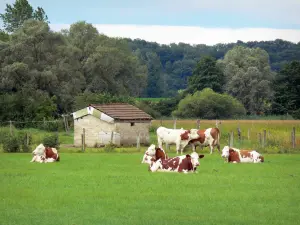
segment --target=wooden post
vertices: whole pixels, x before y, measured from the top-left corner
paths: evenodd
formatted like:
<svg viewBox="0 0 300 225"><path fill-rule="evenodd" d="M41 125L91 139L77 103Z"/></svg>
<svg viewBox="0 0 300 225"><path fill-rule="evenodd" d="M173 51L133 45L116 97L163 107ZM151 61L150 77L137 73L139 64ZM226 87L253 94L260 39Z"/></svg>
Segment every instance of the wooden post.
<svg viewBox="0 0 300 225"><path fill-rule="evenodd" d="M235 132L231 131L230 145L230 147L233 147L234 141L234 133Z"/></svg>
<svg viewBox="0 0 300 225"><path fill-rule="evenodd" d="M170 147L168 143L164 144L166 145L166 150L169 151L170 149Z"/></svg>
<svg viewBox="0 0 300 225"><path fill-rule="evenodd" d="M84 153L85 149L85 128L83 128L82 139L82 150Z"/></svg>
<svg viewBox="0 0 300 225"><path fill-rule="evenodd" d="M296 136L295 127L293 127L292 132L292 147L295 148L296 146Z"/></svg>
<svg viewBox="0 0 300 225"><path fill-rule="evenodd" d="M197 129L200 129L200 119L197 119L196 124Z"/></svg>
<svg viewBox="0 0 300 225"><path fill-rule="evenodd" d="M173 124L175 130L176 128L177 117L176 119L175 117L174 122L174 126Z"/></svg>
<svg viewBox="0 0 300 225"><path fill-rule="evenodd" d="M259 135L259 144L262 145L262 137L261 133L257 134Z"/></svg>
<svg viewBox="0 0 300 225"><path fill-rule="evenodd" d="M138 133L137 140L137 146L136 144L137 149L140 149L140 133Z"/></svg>
<svg viewBox="0 0 300 225"><path fill-rule="evenodd" d="M263 130L263 136L262 147L265 147L266 145L266 130Z"/></svg>
<svg viewBox="0 0 300 225"><path fill-rule="evenodd" d="M228 146L230 147L231 138L231 134L229 132L228 134Z"/></svg>
<svg viewBox="0 0 300 225"><path fill-rule="evenodd" d="M111 140L110 141L112 145L113 143L113 139L114 135L112 130L111 135Z"/></svg>
<svg viewBox="0 0 300 225"><path fill-rule="evenodd" d="M12 121L10 119L10 134L12 137Z"/></svg>
<svg viewBox="0 0 300 225"><path fill-rule="evenodd" d="M45 117L43 117L43 125L45 129L46 120L45 122Z"/></svg>
<svg viewBox="0 0 300 225"><path fill-rule="evenodd" d="M248 134L247 135L249 141L250 139L250 129L248 127Z"/></svg>
<svg viewBox="0 0 300 225"><path fill-rule="evenodd" d="M27 132L26 134L26 144L28 147L29 143L29 136Z"/></svg>
<svg viewBox="0 0 300 225"><path fill-rule="evenodd" d="M241 130L239 126L237 129L238 137L239 141L241 141Z"/></svg>

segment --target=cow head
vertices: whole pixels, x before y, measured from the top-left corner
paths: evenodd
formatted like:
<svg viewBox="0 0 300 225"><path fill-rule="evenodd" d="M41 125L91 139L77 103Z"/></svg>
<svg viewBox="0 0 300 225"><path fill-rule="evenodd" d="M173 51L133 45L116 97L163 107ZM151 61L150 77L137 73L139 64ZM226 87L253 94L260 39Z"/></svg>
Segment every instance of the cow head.
<svg viewBox="0 0 300 225"><path fill-rule="evenodd" d="M187 141L199 138L198 130L196 129L192 129L188 130L185 130L180 134L181 140L189 140Z"/></svg>
<svg viewBox="0 0 300 225"><path fill-rule="evenodd" d="M225 146L222 151L222 153L221 157L224 158L228 158L230 153L230 149L229 146Z"/></svg>
<svg viewBox="0 0 300 225"><path fill-rule="evenodd" d="M45 146L43 144L39 144L41 145L38 145L34 151L33 150L32 154L35 155L41 156L45 154Z"/></svg>
<svg viewBox="0 0 300 225"><path fill-rule="evenodd" d="M198 153L194 152L189 155L186 155L187 157L191 157L191 161L194 168L200 165L200 161L199 159L204 157L204 155L198 155Z"/></svg>
<svg viewBox="0 0 300 225"><path fill-rule="evenodd" d="M141 163L144 163L151 164L151 160L154 156L155 158L156 149L154 144L153 143L150 147L149 146L147 150L146 150Z"/></svg>

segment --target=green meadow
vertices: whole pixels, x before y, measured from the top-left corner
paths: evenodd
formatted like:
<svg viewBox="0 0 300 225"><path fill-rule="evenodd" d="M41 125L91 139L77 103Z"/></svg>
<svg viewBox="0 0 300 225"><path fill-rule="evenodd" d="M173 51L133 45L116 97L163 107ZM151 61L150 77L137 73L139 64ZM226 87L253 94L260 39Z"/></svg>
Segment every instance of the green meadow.
<svg viewBox="0 0 300 225"><path fill-rule="evenodd" d="M29 163L32 154L26 153L1 153L0 174L0 224L6 225L45 224L77 225L102 224L110 225L119 224L147 224L151 225L162 224L181 225L202 224L255 225L259 224L286 225L299 224L300 218L300 180L300 169L299 165L300 155L296 154L265 154L266 163L260 164L226 164L216 152L212 155L206 154L202 160L197 174L159 173L149 173L146 164L141 164L142 153L61 153L61 162L44 164L36 163Z"/></svg>

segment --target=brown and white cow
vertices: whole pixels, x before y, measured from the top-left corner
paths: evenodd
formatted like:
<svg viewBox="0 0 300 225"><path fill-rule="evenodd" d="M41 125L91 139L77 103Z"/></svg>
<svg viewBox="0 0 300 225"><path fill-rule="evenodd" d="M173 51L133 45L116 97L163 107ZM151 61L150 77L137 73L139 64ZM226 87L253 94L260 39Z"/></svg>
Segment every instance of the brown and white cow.
<svg viewBox="0 0 300 225"><path fill-rule="evenodd" d="M230 146L225 146L222 151L222 157L225 158L228 163L259 163L264 162L264 157L259 153L255 150L241 150L236 148L228 147Z"/></svg>
<svg viewBox="0 0 300 225"><path fill-rule="evenodd" d="M164 150L158 147L156 147L153 143L146 151L144 155L141 163L146 163L150 165L152 163L150 162L156 161L161 158L166 159L168 159L168 157Z"/></svg>
<svg viewBox="0 0 300 225"><path fill-rule="evenodd" d="M170 144L168 145L175 144L176 146L176 151L178 155L179 151L180 149L182 154L184 147L188 144L190 140L198 138L199 136L197 132L197 129L194 129L186 130L182 128L180 129L172 129L166 128L161 126L156 130L158 142L158 147L162 149L163 147L163 143ZM184 135L184 139L183 137L182 135Z"/></svg>
<svg viewBox="0 0 300 225"><path fill-rule="evenodd" d="M198 144L201 148L209 146L210 148L210 154L212 154L214 148L217 147L217 148L220 153L220 132L218 128L207 128L209 129L199 130L197 132L199 136L198 138L190 140L189 143L192 147L193 152L197 151L196 150L196 146L198 146Z"/></svg>
<svg viewBox="0 0 300 225"><path fill-rule="evenodd" d="M56 148L46 147L42 144L40 144L40 145L36 147L36 149L32 152L33 156L32 160L29 162L35 162L46 163L51 162L60 161L60 157L58 153Z"/></svg>
<svg viewBox="0 0 300 225"><path fill-rule="evenodd" d="M158 171L163 172L177 172L181 173L181 172L185 173L192 172L196 172L196 168L200 165L200 161L199 159L204 157L204 155L198 155L198 153L194 152L193 153L189 155L190 154L175 157L167 159L162 159L162 158L156 161L153 161L149 167L149 171L154 172Z"/></svg>

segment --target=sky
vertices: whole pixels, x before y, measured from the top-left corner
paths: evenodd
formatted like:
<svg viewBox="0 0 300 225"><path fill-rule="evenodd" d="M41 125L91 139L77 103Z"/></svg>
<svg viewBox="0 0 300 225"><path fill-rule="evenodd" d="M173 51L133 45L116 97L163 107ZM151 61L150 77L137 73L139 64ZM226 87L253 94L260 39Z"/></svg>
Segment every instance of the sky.
<svg viewBox="0 0 300 225"><path fill-rule="evenodd" d="M73 23L80 21L85 21L92 24L97 28L99 32L112 37L126 37L134 39L138 38L163 44L176 43L182 42L192 44L202 44L213 45L219 43L227 43L239 41L256 41L282 39L296 43L300 42L300 0L205 0L86 0L82 1L66 0L27 0L35 9L39 6L43 8L48 16L52 30L58 31L63 28L67 28ZM12 4L16 0L0 0L0 13L4 12L7 3Z"/></svg>

